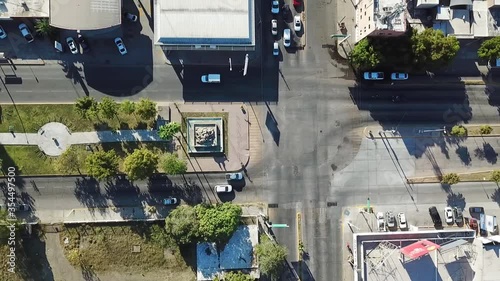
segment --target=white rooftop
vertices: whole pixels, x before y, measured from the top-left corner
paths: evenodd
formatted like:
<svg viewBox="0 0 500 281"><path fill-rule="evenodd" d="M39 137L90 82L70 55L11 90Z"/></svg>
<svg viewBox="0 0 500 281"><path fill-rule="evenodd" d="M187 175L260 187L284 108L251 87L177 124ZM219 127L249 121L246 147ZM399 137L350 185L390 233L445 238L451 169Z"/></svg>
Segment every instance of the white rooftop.
<svg viewBox="0 0 500 281"><path fill-rule="evenodd" d="M374 17L376 25L376 29L387 29L391 30L404 32L406 29L406 21L405 16L406 8L405 1L399 0L380 0L374 2L379 4L375 8L375 13Z"/></svg>
<svg viewBox="0 0 500 281"><path fill-rule="evenodd" d="M254 45L255 37L255 17L254 0L214 0L210 1L204 0L155 0L155 40L157 44L180 45Z"/></svg>
<svg viewBox="0 0 500 281"><path fill-rule="evenodd" d="M49 17L49 0L27 0L23 1L19 0L15 0L11 1L0 1L0 18L23 17Z"/></svg>
<svg viewBox="0 0 500 281"><path fill-rule="evenodd" d="M451 15L451 19L448 23L447 31L449 35L452 35L457 37L472 36L474 35L471 29L470 20L470 11L463 9L450 9Z"/></svg>
<svg viewBox="0 0 500 281"><path fill-rule="evenodd" d="M120 25L121 23L121 0L75 0L71 1L65 0L50 0L50 24L53 26L65 29L78 30L92 30L108 28Z"/></svg>

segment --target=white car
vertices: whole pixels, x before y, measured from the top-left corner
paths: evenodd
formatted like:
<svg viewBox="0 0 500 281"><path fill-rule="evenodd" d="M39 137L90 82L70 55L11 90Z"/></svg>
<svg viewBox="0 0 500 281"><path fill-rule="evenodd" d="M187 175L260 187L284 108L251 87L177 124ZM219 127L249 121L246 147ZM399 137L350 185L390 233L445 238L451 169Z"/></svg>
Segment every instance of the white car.
<svg viewBox="0 0 500 281"><path fill-rule="evenodd" d="M384 216L383 212L378 212L376 216L377 218L378 230L381 231L385 231L385 223Z"/></svg>
<svg viewBox="0 0 500 281"><path fill-rule="evenodd" d="M278 56L279 54L279 45L277 41L275 41L273 45L273 54L274 56Z"/></svg>
<svg viewBox="0 0 500 281"><path fill-rule="evenodd" d="M278 14L279 12L279 1L277 0L273 0L272 3L272 8L271 10L272 14Z"/></svg>
<svg viewBox="0 0 500 281"><path fill-rule="evenodd" d="M278 26L277 21L278 20L275 19L271 20L271 25L272 27L271 32L272 30L272 35L276 36L278 33Z"/></svg>
<svg viewBox="0 0 500 281"><path fill-rule="evenodd" d="M30 43L34 41L34 37L32 36L31 32L26 24L22 23L18 26L18 27L22 35L26 40L29 44Z"/></svg>
<svg viewBox="0 0 500 281"><path fill-rule="evenodd" d="M242 180L243 178L243 174L240 172L236 172L238 173L227 173L225 176L226 180L230 181L233 180Z"/></svg>
<svg viewBox="0 0 500 281"><path fill-rule="evenodd" d="M408 78L408 73L392 73L391 76L391 80L407 80Z"/></svg>
<svg viewBox="0 0 500 281"><path fill-rule="evenodd" d="M295 15L294 18L294 29L297 33L298 32L301 30L301 22L300 15Z"/></svg>
<svg viewBox="0 0 500 281"><path fill-rule="evenodd" d="M75 41L72 37L68 37L67 39L66 37L66 41L70 50L72 54L78 54L78 47L77 49Z"/></svg>
<svg viewBox="0 0 500 281"><path fill-rule="evenodd" d="M451 207L445 207L444 212L445 218L445 222L449 224L452 224L453 222L453 212Z"/></svg>
<svg viewBox="0 0 500 281"><path fill-rule="evenodd" d="M7 34L1 25L0 28L0 39L5 39L7 36Z"/></svg>
<svg viewBox="0 0 500 281"><path fill-rule="evenodd" d="M284 29L283 35L284 45L286 47L290 47L291 43L291 33L290 29Z"/></svg>
<svg viewBox="0 0 500 281"><path fill-rule="evenodd" d="M232 186L230 185L216 185L215 188L216 193L228 193L232 192Z"/></svg>
<svg viewBox="0 0 500 281"><path fill-rule="evenodd" d="M114 39L115 45L117 46L118 50L119 51L121 55L123 55L127 54L127 50L121 38L119 37L118 37Z"/></svg>
<svg viewBox="0 0 500 281"><path fill-rule="evenodd" d="M136 22L138 18L137 15L135 15L127 12L125 13L124 14L125 18L131 21L132 22Z"/></svg>
<svg viewBox="0 0 500 281"><path fill-rule="evenodd" d="M407 227L407 221L404 213L403 212L399 212L401 213L398 213L398 218L400 229L406 229Z"/></svg>

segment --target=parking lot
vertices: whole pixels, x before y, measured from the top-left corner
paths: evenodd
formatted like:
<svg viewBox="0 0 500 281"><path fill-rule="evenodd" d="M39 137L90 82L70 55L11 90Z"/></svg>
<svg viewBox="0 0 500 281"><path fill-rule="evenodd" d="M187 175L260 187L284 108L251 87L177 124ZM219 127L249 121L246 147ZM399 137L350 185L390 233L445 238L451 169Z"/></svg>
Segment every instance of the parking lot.
<svg viewBox="0 0 500 281"><path fill-rule="evenodd" d="M123 10L139 16L137 22L132 22L126 19L122 19L122 26L111 30L87 31L80 32L88 42L90 48L90 52L84 54L80 53L75 55L70 52L66 43L66 38L70 36L77 39L77 32L73 30L59 30L58 39L65 49L64 53L59 53L54 47L54 42L47 38L36 37L34 42L28 44L21 34L17 26L22 22L19 20L9 20L0 22L8 35L7 39L0 40L0 48L4 53L5 57L11 58L28 59L42 59L47 63L54 63L58 61L75 62L83 64L110 65L151 65L155 62L159 64L164 64L165 62L163 51L158 47L153 47L153 19L152 10L150 6L150 1L142 2L124 2ZM121 37L128 52L125 56L120 55L114 41L115 37ZM33 35L35 35L34 21L23 21L28 25Z"/></svg>

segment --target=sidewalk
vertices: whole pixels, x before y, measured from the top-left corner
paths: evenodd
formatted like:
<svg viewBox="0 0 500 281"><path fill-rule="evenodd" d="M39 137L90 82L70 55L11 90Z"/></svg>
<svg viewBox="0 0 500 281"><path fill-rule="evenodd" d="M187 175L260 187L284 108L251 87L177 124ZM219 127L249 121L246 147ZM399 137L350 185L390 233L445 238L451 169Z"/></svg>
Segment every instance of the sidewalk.
<svg viewBox="0 0 500 281"><path fill-rule="evenodd" d="M355 5L361 1L357 0L343 0L341 1L337 1L337 25L335 34L339 36L336 40L338 54L344 59L348 59L348 55L354 47L355 43L355 38L356 14ZM347 38L340 35L346 36L350 36L346 39ZM338 44L344 40L343 44Z"/></svg>
<svg viewBox="0 0 500 281"><path fill-rule="evenodd" d="M27 223L55 224L64 223L105 223L114 222L137 221L157 221L165 219L173 208L160 205L156 206L156 212L152 213L148 211L148 206L138 207L129 207L125 206L121 207L89 208L79 208L64 210L38 210L33 214L27 212L18 214L18 219ZM267 209L266 204L256 203L254 204L241 204L242 210L242 216L258 216L261 214L267 215Z"/></svg>

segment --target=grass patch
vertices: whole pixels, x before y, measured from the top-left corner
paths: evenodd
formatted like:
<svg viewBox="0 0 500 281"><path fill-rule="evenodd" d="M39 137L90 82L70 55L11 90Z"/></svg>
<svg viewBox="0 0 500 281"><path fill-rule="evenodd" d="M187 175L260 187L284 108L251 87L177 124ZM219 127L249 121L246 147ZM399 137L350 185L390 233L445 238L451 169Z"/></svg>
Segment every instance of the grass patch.
<svg viewBox="0 0 500 281"><path fill-rule="evenodd" d="M187 153L187 145L186 141L187 133L187 123L185 119L195 117L193 118L200 117L221 117L223 120L223 131L224 129L223 135L224 149L223 151L224 155L228 156L228 118L229 114L226 112L182 112L182 117L181 132L183 136L181 143L183 148ZM212 154L208 156L213 156Z"/></svg>
<svg viewBox="0 0 500 281"><path fill-rule="evenodd" d="M484 171L482 172L466 173L462 173L458 174L460 178L460 182L471 182L486 181L490 181L491 173L493 171ZM409 183L415 184L424 183L439 183L441 180L436 176L430 176L428 177L408 178Z"/></svg>
<svg viewBox="0 0 500 281"><path fill-rule="evenodd" d="M48 105L35 104L31 105L4 105L0 106L0 114L1 118L0 127L0 132L8 132L9 126L14 126L14 131L18 133L26 132L29 133L35 133L45 124L49 122L60 122L64 124L74 132L80 132L100 130L114 130L137 129L145 129L153 127L153 120L142 120L134 115L129 115L119 112L117 116L111 120L99 119L95 118L91 120L82 119L74 109L74 105L70 104L58 105Z"/></svg>
<svg viewBox="0 0 500 281"><path fill-rule="evenodd" d="M59 174L59 172L55 170L55 161L58 157L49 157L44 155L38 148L38 146L0 146L0 159L3 159L4 172L8 166L16 166L19 174L26 175L42 175ZM102 150L114 150L119 157L119 170L123 172L123 164L125 157L135 149L146 147L159 155L162 155L170 150L169 144L164 142L117 142L113 143L106 143L89 145L93 151ZM76 145L74 146L84 154L90 154L91 152L86 150L86 145ZM82 173L86 173L85 168L81 168Z"/></svg>
<svg viewBox="0 0 500 281"><path fill-rule="evenodd" d="M133 273L138 272L142 273L159 270L163 270L167 269L173 273L180 274L185 274L186 271L191 272L194 280L195 274L192 270L193 266L193 260L184 260L189 255L183 255L178 248L166 249L150 241L148 237L151 224L144 224L141 223L132 225L102 225L66 226L63 232L60 233L61 244L68 259L74 265L80 265L89 266L96 271L115 271L129 273ZM79 257L78 263L74 262L71 254L77 252ZM134 247L140 247L140 252L133 251ZM67 237L69 244L63 242Z"/></svg>

